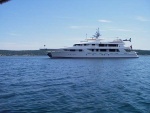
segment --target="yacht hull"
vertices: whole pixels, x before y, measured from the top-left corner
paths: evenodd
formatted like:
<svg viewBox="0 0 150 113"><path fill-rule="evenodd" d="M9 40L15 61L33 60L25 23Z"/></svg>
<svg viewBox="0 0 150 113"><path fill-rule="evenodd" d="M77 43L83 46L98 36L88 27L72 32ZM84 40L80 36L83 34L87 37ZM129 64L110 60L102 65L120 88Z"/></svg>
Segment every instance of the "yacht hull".
<svg viewBox="0 0 150 113"><path fill-rule="evenodd" d="M107 52L103 53L88 53L82 52L84 53L76 52L73 53L69 52L48 52L48 54L47 55L51 58L138 58L138 56L135 52L125 53L109 53L111 52L105 53Z"/></svg>

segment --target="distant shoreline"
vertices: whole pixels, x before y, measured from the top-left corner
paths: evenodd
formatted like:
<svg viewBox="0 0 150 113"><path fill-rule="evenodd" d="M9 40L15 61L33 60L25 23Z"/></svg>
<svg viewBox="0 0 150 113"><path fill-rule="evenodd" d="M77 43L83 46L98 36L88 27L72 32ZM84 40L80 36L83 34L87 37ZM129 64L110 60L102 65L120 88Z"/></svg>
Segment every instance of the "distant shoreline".
<svg viewBox="0 0 150 113"><path fill-rule="evenodd" d="M43 56L47 55L47 54L46 50L0 50L0 56ZM150 50L133 50L136 51L138 55L150 55Z"/></svg>
<svg viewBox="0 0 150 113"><path fill-rule="evenodd" d="M0 56L43 56L47 55L47 52L44 50L0 50Z"/></svg>

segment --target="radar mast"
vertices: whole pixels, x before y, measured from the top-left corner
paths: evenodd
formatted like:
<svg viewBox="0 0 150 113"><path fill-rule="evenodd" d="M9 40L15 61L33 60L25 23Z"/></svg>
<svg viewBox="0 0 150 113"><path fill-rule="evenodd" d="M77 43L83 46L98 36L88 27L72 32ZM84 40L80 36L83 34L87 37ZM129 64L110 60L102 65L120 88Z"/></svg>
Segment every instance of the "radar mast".
<svg viewBox="0 0 150 113"><path fill-rule="evenodd" d="M99 39L97 38L101 36L99 30L99 28L98 28L95 34L94 36L93 34L93 38Z"/></svg>

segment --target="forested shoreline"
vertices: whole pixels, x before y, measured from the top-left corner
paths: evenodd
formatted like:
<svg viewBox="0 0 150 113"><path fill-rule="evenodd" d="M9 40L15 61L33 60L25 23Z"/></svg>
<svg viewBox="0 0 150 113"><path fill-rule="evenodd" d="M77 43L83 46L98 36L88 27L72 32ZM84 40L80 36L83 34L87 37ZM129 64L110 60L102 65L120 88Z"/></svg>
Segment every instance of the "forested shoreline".
<svg viewBox="0 0 150 113"><path fill-rule="evenodd" d="M40 56L47 55L47 54L46 50L0 50L0 56ZM150 55L150 50L133 50L135 51L139 54L137 55Z"/></svg>
<svg viewBox="0 0 150 113"><path fill-rule="evenodd" d="M43 50L0 50L0 56L40 56L47 55L47 52Z"/></svg>

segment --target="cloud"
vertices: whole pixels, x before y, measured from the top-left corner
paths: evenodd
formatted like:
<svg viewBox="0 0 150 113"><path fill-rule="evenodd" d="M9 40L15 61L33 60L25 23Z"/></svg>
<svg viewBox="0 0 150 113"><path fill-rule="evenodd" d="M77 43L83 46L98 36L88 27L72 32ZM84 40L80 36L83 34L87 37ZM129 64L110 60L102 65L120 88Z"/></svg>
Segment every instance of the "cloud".
<svg viewBox="0 0 150 113"><path fill-rule="evenodd" d="M106 23L110 23L112 21L108 20L105 20L101 19L103 20L98 20L99 22Z"/></svg>
<svg viewBox="0 0 150 113"><path fill-rule="evenodd" d="M138 16L137 18L136 16L136 20L143 21L143 22L146 21L150 21L150 20L142 16Z"/></svg>
<svg viewBox="0 0 150 113"><path fill-rule="evenodd" d="M109 30L117 31L128 32L132 32L132 30L122 29L118 28L120 29L111 29Z"/></svg>

